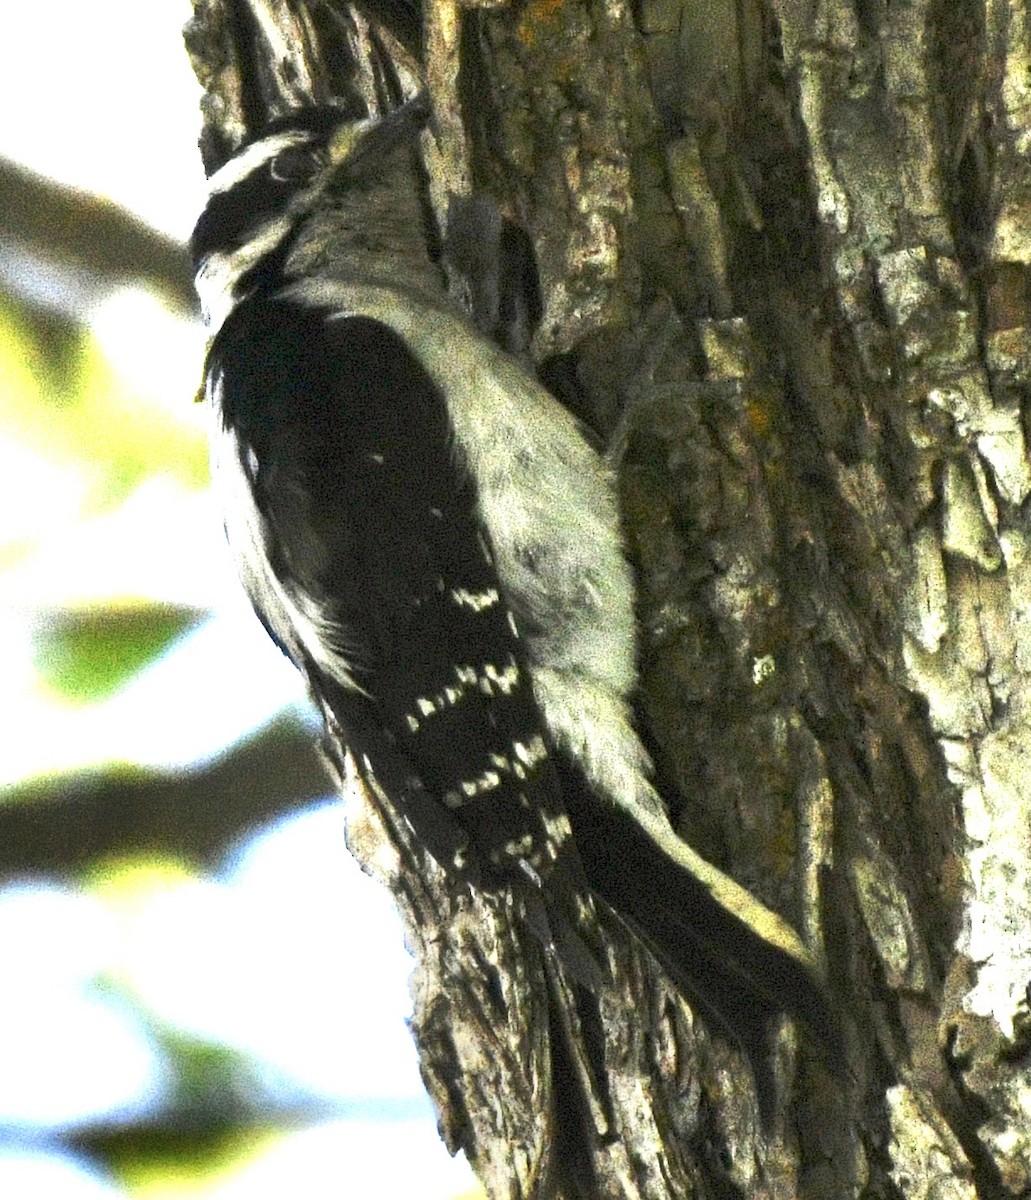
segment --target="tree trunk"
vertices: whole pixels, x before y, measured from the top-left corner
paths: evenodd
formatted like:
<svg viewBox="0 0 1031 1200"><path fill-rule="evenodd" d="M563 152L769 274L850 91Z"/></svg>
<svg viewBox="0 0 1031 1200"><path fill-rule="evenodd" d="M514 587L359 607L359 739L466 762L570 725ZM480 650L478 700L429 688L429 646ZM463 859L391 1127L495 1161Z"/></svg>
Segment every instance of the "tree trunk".
<svg viewBox="0 0 1031 1200"><path fill-rule="evenodd" d="M349 845L396 892L416 958L414 1034L447 1145L464 1149L492 1198L999 1197L1031 1194L1031 777L1030 773L1031 543L1025 511L1031 480L1024 439L1031 349L1031 16L1022 0L639 0L532 0L510 6L427 0L424 32L401 0L378 0L359 10L331 0L198 0L187 40L208 99L202 148L210 170L269 113L356 92L374 112L428 87L436 122L424 154L441 226L450 196L485 191L531 238L544 306L532 349L541 376L608 438L620 475L625 527L639 581L642 722L678 832L797 927L825 969L847 1033L848 1063L839 1082L801 1032L784 1022L775 1042L781 1105L773 1132L758 1124L751 1077L739 1053L695 1018L650 958L612 928L617 984L603 997L601 1027L586 1026L500 898L456 891L411 841L385 799L349 791Z"/></svg>

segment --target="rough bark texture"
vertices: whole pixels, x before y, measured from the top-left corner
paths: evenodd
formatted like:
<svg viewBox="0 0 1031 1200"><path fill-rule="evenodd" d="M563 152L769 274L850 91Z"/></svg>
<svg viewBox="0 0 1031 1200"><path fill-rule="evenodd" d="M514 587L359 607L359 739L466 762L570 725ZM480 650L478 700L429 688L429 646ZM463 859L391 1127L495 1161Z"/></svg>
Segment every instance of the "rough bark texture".
<svg viewBox="0 0 1031 1200"><path fill-rule="evenodd" d="M750 1079L740 1056L692 1017L649 960L613 931L618 986L603 1001L603 1029L582 1029L567 997L551 995L535 943L514 933L504 901L454 892L407 837L384 800L353 794L348 840L361 861L396 892L416 956L414 1033L447 1144L465 1149L492 1197L574 1197L1005 1197L1031 1194L1031 724L1031 537L1026 516L1031 477L1025 445L1031 351L1031 17L1023 0L638 0L540 0L490 7L429 0L421 65L415 13L384 1L363 10L291 0L200 0L187 39L207 95L206 162L212 169L260 118L312 98L359 94L373 109L428 85L437 121L425 155L440 215L451 191L487 190L529 235L537 252L545 311L533 347L543 375L610 437L620 460L626 526L640 581L643 719L683 836L797 925L825 965L848 1032L846 1084L835 1084L801 1035L781 1029L782 1116L772 1136L759 1130ZM566 1038L549 1028L548 1012L567 1014Z"/></svg>

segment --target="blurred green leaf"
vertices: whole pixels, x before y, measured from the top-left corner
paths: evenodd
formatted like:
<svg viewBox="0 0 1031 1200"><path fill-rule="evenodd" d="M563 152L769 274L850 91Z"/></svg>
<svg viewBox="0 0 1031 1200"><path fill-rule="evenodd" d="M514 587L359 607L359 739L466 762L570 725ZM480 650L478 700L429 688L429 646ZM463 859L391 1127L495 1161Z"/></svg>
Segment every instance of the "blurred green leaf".
<svg viewBox="0 0 1031 1200"><path fill-rule="evenodd" d="M8 351L18 355L23 366L30 372L38 387L45 387L54 394L72 392L82 346L89 335L84 325L66 312L27 302L0 292L0 322Z"/></svg>
<svg viewBox="0 0 1031 1200"><path fill-rule="evenodd" d="M99 1160L135 1195L155 1200L209 1193L218 1180L232 1176L244 1165L290 1133L337 1115L336 1107L296 1089L280 1090L276 1085L287 1083L250 1055L220 1043L177 1030L159 1018L115 977L98 978L97 986L115 1001L127 1004L144 1021L165 1065L167 1083L155 1110L135 1120L78 1131L74 1143Z"/></svg>
<svg viewBox="0 0 1031 1200"><path fill-rule="evenodd" d="M0 293L0 424L13 437L55 461L76 465L86 473L94 506L117 504L141 481L154 473L168 472L192 487L203 487L208 477L206 440L201 430L186 423L193 395L182 395L183 420L127 386L105 357L93 335L83 327L54 316L41 317L39 311Z"/></svg>
<svg viewBox="0 0 1031 1200"><path fill-rule="evenodd" d="M139 605L135 606L53 611L45 614L38 620L34 633L34 660L36 669L44 684L64 699L79 704L95 703L113 695L143 668L158 658L174 640L199 623L204 614L195 609L165 605Z"/></svg>
<svg viewBox="0 0 1031 1200"><path fill-rule="evenodd" d="M237 1173L241 1167L290 1133L269 1122L256 1122L239 1128L181 1131L136 1127L113 1133L109 1136L86 1140L83 1147L102 1161L133 1197L148 1200L179 1200L192 1195L209 1195L215 1185Z"/></svg>

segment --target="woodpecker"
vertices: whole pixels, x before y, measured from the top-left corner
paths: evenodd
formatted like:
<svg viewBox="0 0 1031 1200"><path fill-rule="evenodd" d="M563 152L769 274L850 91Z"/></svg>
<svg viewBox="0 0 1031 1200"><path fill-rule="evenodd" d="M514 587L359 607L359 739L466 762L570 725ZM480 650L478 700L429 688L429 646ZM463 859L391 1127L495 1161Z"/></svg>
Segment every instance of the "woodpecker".
<svg viewBox="0 0 1031 1200"><path fill-rule="evenodd" d="M418 151L426 105L416 100L383 117L358 120L331 106L303 108L271 124L216 172L192 241L197 286L210 335L204 392L215 413L212 456L229 542L241 580L269 634L302 672L362 774L384 791L443 870L472 888L512 890L522 899L528 926L577 984L596 992L607 985L608 969L595 918L599 899L650 950L685 997L738 1041L754 1060L763 1053L770 1016L788 1010L830 1041L835 1022L811 956L791 926L684 844L668 823L631 711L637 640L633 576L625 555L612 473L571 415L519 360L482 332L447 291Z"/></svg>

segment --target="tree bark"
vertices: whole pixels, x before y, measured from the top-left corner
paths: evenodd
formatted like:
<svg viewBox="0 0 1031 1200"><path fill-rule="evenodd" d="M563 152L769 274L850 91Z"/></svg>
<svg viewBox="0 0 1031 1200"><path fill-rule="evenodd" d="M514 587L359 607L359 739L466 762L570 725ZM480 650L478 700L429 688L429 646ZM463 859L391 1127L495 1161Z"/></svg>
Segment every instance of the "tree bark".
<svg viewBox="0 0 1031 1200"><path fill-rule="evenodd" d="M537 0L501 5L426 0L422 50L412 9L383 0L364 8L296 0L197 0L187 40L207 96L202 152L211 170L268 114L345 95L378 112L426 86L436 119L423 148L440 225L450 196L486 191L531 238L544 306L532 350L541 375L609 440L620 477L626 532L640 582L641 717L679 833L797 927L822 963L845 1024L848 1054L843 1083L786 1021L775 1042L782 1097L775 1131L759 1127L750 1075L738 1052L696 1020L647 955L611 929L617 985L603 997L601 1026L586 1024L500 898L457 892L410 839L386 800L349 790L349 845L398 897L415 957L413 1032L447 1146L465 1150L491 1197L904 1197L994 1198L1031 1193L1031 726L1031 541L1026 516L1031 477L1025 446L1031 345L1031 16L1021 0L638 0Z"/></svg>

